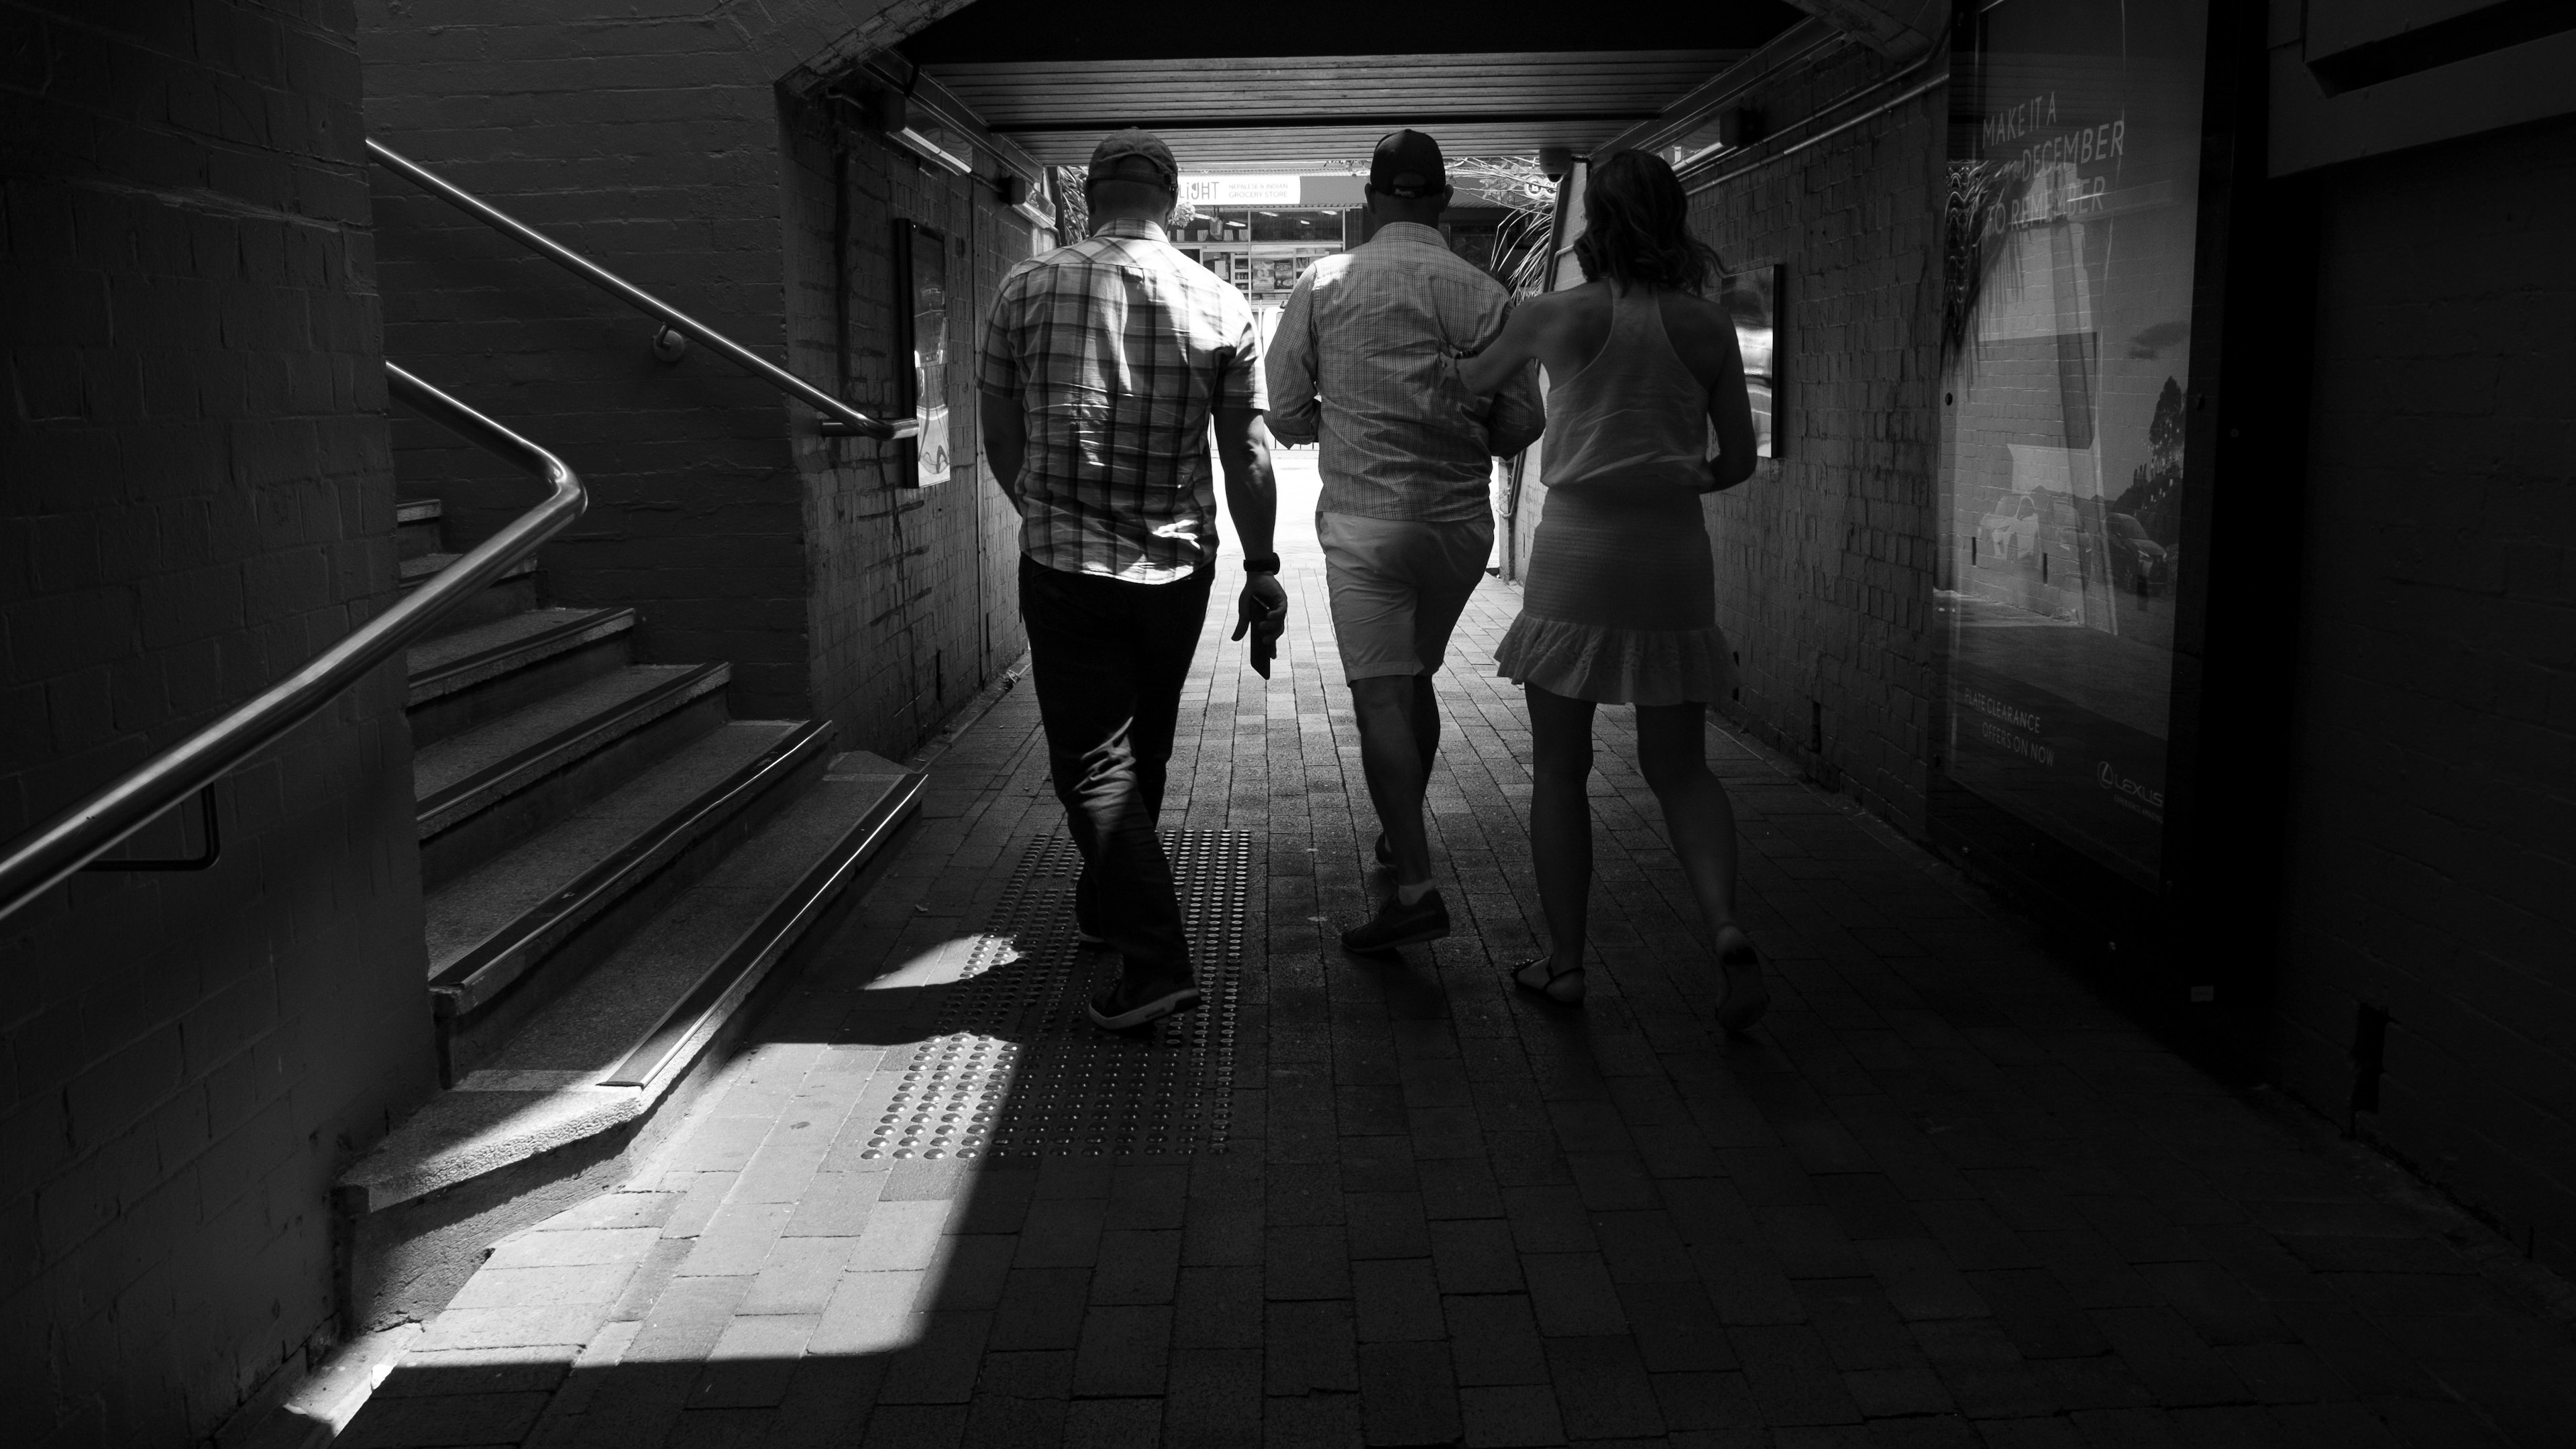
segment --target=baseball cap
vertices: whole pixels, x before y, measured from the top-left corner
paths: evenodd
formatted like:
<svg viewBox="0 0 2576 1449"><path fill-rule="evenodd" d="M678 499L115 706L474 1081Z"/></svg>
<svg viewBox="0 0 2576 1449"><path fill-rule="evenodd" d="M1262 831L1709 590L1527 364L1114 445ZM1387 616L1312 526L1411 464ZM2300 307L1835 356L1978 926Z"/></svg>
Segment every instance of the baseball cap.
<svg viewBox="0 0 2576 1449"><path fill-rule="evenodd" d="M1434 195L1446 186L1444 162L1438 143L1427 134L1405 128L1388 134L1378 141L1372 158L1369 185L1381 193L1407 199Z"/></svg>
<svg viewBox="0 0 2576 1449"><path fill-rule="evenodd" d="M1177 191L1178 167L1169 147L1158 137L1145 129L1131 127L1107 134L1096 146L1089 164L1088 179L1149 181Z"/></svg>

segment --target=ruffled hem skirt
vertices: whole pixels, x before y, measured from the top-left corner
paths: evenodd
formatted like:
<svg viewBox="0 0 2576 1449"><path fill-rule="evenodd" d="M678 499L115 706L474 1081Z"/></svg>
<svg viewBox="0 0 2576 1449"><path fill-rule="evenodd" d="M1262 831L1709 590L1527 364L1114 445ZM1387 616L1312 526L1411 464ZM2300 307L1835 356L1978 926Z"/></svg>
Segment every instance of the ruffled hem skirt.
<svg viewBox="0 0 2576 1449"><path fill-rule="evenodd" d="M1524 612L1515 619L1495 652L1499 675L1517 684L1534 685L1564 697L1608 704L1666 705L1693 702L1716 704L1727 699L1734 680L1727 638L1716 625L1680 630L1626 629L1540 618Z"/></svg>

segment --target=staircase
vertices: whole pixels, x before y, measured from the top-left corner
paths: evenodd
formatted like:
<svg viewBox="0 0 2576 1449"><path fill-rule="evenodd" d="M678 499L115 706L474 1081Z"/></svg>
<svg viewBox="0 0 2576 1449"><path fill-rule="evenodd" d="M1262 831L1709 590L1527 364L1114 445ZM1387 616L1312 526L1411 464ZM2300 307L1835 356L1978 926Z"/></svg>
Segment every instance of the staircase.
<svg viewBox="0 0 2576 1449"><path fill-rule="evenodd" d="M746 998L912 812L922 778L864 751L834 755L830 722L734 720L726 706L727 663L637 663L635 610L540 607L534 562L494 582L407 659L431 1005L442 1090L343 1175L334 1192L347 1252L343 1322L353 1331L436 1312L499 1237L621 1179ZM450 562L437 501L398 506L402 583L415 588Z"/></svg>

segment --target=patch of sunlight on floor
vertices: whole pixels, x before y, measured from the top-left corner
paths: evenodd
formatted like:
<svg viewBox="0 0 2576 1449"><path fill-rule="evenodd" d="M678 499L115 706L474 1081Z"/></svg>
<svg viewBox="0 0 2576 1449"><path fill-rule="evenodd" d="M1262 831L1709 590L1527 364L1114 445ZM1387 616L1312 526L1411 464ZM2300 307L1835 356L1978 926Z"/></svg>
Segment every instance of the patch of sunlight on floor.
<svg viewBox="0 0 2576 1449"><path fill-rule="evenodd" d="M955 937L908 959L864 985L866 991L918 989L937 987L961 982L1022 958L1010 938L983 934Z"/></svg>

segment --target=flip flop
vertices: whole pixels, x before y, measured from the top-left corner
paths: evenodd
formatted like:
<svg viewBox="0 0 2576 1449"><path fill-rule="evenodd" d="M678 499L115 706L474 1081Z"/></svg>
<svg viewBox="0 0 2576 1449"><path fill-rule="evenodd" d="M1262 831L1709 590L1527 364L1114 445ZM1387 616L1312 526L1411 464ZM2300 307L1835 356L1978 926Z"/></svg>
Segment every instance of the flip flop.
<svg viewBox="0 0 2576 1449"><path fill-rule="evenodd" d="M1583 967L1578 966L1547 974L1544 981L1534 985L1523 974L1534 967L1545 968L1550 958L1542 956L1528 959L1512 967L1511 982L1520 990L1559 1006L1577 1006L1582 1003L1586 989ZM1563 990L1559 988L1560 981L1567 984Z"/></svg>
<svg viewBox="0 0 2576 1449"><path fill-rule="evenodd" d="M1737 944L1721 953L1720 964L1725 974L1727 990L1716 1011L1717 1024L1728 1033L1740 1034L1750 1030L1766 1013L1771 1003L1771 996L1761 974L1761 958L1749 938L1737 927L1734 931ZM1739 973L1750 972L1749 988L1738 989Z"/></svg>

